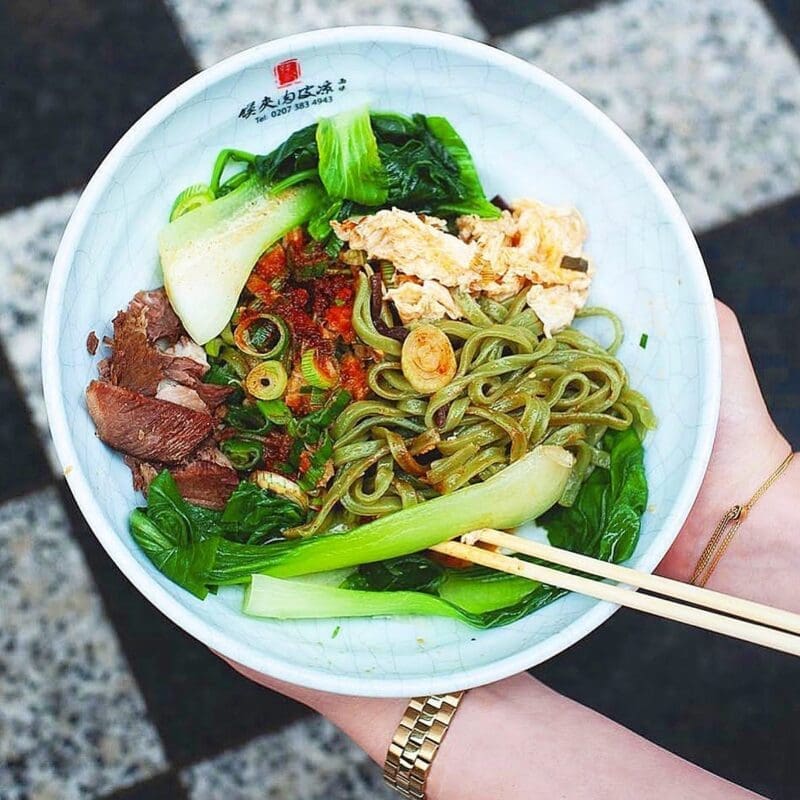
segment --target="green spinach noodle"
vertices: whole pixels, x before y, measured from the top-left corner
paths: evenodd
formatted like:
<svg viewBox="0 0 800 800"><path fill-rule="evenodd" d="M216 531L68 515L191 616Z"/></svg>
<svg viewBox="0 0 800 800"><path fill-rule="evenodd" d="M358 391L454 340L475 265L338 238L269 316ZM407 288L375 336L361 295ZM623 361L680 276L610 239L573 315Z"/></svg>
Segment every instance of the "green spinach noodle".
<svg viewBox="0 0 800 800"><path fill-rule="evenodd" d="M640 435L656 423L647 399L629 386L627 372L614 354L622 341L622 324L611 310L587 307L578 316L602 316L610 321L615 335L607 349L573 327L544 339L540 320L525 304L524 293L484 310L462 308L469 322L444 320L434 323L452 342L458 365L455 379L428 398L415 391L403 375L397 347L385 348L399 343L377 332L369 315L369 285L366 272L359 277L354 314L360 339L384 353L384 359L370 368L367 382L377 398L355 402L345 409L332 427L335 476L312 522L287 533L310 535L329 528L340 505L339 525L350 527L361 517L379 517L463 486L475 478L484 481L540 444L560 445L572 450L577 460L559 503L569 507L589 472L596 466L608 467L608 452L599 446L607 429L623 430L633 426ZM435 448L440 457L426 464L417 459Z"/></svg>

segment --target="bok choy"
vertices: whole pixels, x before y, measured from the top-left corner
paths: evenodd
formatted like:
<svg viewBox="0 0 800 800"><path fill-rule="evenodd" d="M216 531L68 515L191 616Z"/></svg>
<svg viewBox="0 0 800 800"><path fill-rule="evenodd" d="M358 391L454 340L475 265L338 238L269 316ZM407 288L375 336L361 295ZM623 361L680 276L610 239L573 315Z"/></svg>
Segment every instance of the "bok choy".
<svg viewBox="0 0 800 800"><path fill-rule="evenodd" d="M559 499L574 461L571 454L559 447L540 446L490 479L413 506L345 532L257 544L302 521L304 513L297 504L251 484L241 483L222 512L199 508L183 501L169 472L163 471L150 485L147 508L134 510L130 522L132 536L159 570L200 597L208 587L249 582L254 573L285 577L316 573L403 556L480 527L512 528L543 513ZM458 591L444 582L443 590Z"/></svg>
<svg viewBox="0 0 800 800"><path fill-rule="evenodd" d="M218 335L228 323L235 309L239 296L258 257L285 233L308 220L325 196L319 184L309 182L294 186L275 196L258 177L253 176L233 191L177 218L160 231L158 243L165 288L171 304L190 336L199 344L204 344Z"/></svg>
<svg viewBox="0 0 800 800"><path fill-rule="evenodd" d="M489 628L508 624L551 602L564 592L514 576L502 576L499 580L482 583L473 579L464 584L466 591L457 595L449 595L444 587L438 594L409 590L373 591L344 588L297 579L283 579L255 574L246 591L243 607L244 613L254 616L287 619L362 617L403 615L438 616L453 618L478 628Z"/></svg>
<svg viewBox="0 0 800 800"><path fill-rule="evenodd" d="M572 454L560 447L540 446L482 483L469 485L456 491L398 511L348 531L277 542L268 547L232 552L228 542L222 542L215 563L208 576L209 583L220 585L247 582L254 573L286 577L326 571L410 554L480 527L512 528L537 517L555 504L564 488L573 464Z"/></svg>

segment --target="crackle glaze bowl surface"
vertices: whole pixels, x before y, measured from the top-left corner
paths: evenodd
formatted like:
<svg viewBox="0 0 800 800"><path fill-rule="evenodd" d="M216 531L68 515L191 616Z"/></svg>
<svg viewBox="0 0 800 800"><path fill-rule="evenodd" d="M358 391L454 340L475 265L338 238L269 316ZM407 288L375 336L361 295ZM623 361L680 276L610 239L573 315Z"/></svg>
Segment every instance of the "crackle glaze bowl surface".
<svg viewBox="0 0 800 800"><path fill-rule="evenodd" d="M211 648L254 669L292 682L329 691L367 695L406 696L461 689L499 679L541 662L586 636L616 610L612 605L573 594L510 626L481 632L451 620L429 618L281 621L251 619L240 613L238 591L224 591L201 602L157 572L128 535L127 516L139 501L123 459L96 438L83 394L96 369L84 346L88 330L110 333L110 321L137 290L161 285L155 238L179 189L206 178L216 153L227 145L263 153L312 120L366 102L375 108L443 115L450 119L470 147L489 195L537 197L547 203L577 205L591 229L587 248L597 267L590 302L609 306L622 317L627 335L620 353L635 386L650 398L660 422L645 444L650 501L632 566L652 571L675 538L696 496L711 451L718 410L720 375L716 318L706 271L688 225L664 183L626 135L582 97L536 67L487 46L446 35L412 29L367 27L317 31L270 42L225 60L179 86L136 123L102 163L83 194L64 235L54 266L47 300L43 346L45 393L52 432L68 483L93 531L127 578L165 615ZM641 333L648 333L647 348L640 347Z"/></svg>

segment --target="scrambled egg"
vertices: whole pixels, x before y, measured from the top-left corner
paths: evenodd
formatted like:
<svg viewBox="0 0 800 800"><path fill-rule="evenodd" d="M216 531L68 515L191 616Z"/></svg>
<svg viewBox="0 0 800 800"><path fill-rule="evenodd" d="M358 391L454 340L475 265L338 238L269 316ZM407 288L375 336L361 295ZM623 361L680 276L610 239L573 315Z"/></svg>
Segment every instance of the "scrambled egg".
<svg viewBox="0 0 800 800"><path fill-rule="evenodd" d="M393 301L403 324L418 320L442 319L446 316L452 319L458 319L463 315L447 288L433 280L424 280L421 284L411 281L404 281L394 288L389 289L385 294L386 298Z"/></svg>
<svg viewBox="0 0 800 800"><path fill-rule="evenodd" d="M499 301L507 300L527 288L526 302L540 318L547 337L568 326L587 300L593 268L582 252L587 233L583 219L575 209L548 206L533 199L520 199L495 219L485 219L472 215L459 217L456 222L458 237L448 233L444 220L397 209L385 210L357 219L331 223L337 235L354 249L365 250L368 257L391 261L404 280L399 286L388 291L386 296L394 301L403 323L420 319L459 318L463 315L448 290L458 288Z"/></svg>
<svg viewBox="0 0 800 800"><path fill-rule="evenodd" d="M349 244L351 248L366 251L369 258L384 259L392 262L396 269L402 273L414 276L422 280L435 280L443 286L467 288L473 277L470 267L474 256L475 247L446 232L446 221L433 217L429 217L393 208L354 220L340 222L332 221L331 225L338 237Z"/></svg>

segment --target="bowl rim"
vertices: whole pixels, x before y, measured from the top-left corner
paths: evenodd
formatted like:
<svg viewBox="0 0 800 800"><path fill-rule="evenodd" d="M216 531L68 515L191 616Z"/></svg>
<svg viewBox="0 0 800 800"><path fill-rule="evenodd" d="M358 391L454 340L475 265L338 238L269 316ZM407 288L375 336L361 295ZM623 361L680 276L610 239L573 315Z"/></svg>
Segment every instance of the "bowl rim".
<svg viewBox="0 0 800 800"><path fill-rule="evenodd" d="M586 115L629 157L669 217L705 301L699 307L707 370L707 401L701 410L702 424L693 460L665 523L679 532L697 496L711 453L718 418L721 389L721 360L718 326L709 278L695 238L673 195L646 157L621 129L582 95L535 65L483 43L440 32L400 26L351 26L319 29L276 39L237 53L196 74L170 92L139 118L108 153L84 189L67 225L54 260L44 310L41 360L45 402L52 437L68 486L94 535L127 579L165 616L217 653L251 669L297 685L330 692L366 696L416 696L473 687L505 678L551 658L593 631L617 610L617 605L601 601L564 628L539 643L493 662L441 675L408 678L343 676L285 662L278 656L265 653L207 623L201 614L181 604L138 562L103 513L77 457L63 400L61 369L58 356L58 335L65 290L75 252L97 201L128 152L184 102L220 80L258 64L287 55L288 51L337 43L388 42L440 48L502 67L525 81L532 80ZM655 542L638 566L652 572L673 542Z"/></svg>

